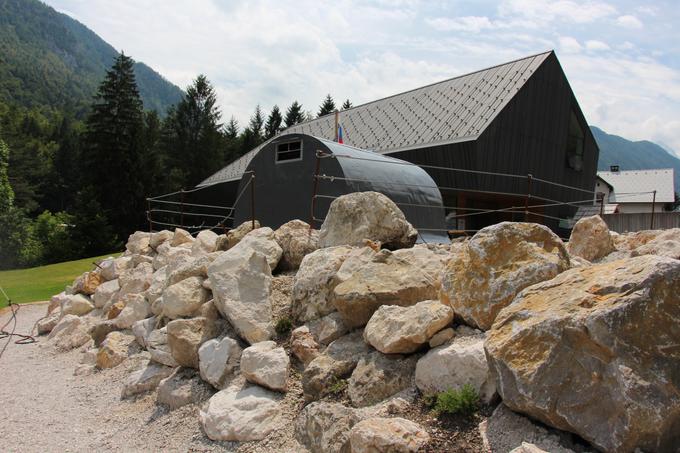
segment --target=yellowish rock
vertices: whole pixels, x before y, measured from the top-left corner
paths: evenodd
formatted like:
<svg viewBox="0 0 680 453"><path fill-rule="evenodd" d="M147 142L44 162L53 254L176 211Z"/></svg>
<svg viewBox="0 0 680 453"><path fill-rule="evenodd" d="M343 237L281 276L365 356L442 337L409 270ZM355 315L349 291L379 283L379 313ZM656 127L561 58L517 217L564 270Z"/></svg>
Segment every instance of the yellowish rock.
<svg viewBox="0 0 680 453"><path fill-rule="evenodd" d="M553 279L525 289L510 306L502 310L488 335L485 345L488 360L504 402L509 408L560 429L576 433L603 451L673 451L680 443L680 326L680 261L664 257L646 255L567 271Z"/></svg>

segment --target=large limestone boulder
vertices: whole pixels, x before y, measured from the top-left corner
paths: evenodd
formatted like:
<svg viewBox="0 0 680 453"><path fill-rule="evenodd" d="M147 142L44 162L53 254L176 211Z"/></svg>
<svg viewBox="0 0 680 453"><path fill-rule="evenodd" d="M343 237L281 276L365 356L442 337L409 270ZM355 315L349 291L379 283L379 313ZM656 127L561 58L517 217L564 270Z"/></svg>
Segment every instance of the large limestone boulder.
<svg viewBox="0 0 680 453"><path fill-rule="evenodd" d="M69 296L63 290L62 292L52 296L51 297L47 307L46 316L50 315L56 312L57 313L61 312L61 307L64 302Z"/></svg>
<svg viewBox="0 0 680 453"><path fill-rule="evenodd" d="M333 289L332 300L333 304L342 316L346 325L350 327L359 327L365 325L377 309L383 305L390 305L409 306L421 301L438 298L439 284L428 275L418 266L408 261L401 259L388 250L382 250L373 257L371 261L357 268L351 277L339 284Z"/></svg>
<svg viewBox="0 0 680 453"><path fill-rule="evenodd" d="M340 379L349 377L361 358L369 354L370 350L363 340L359 331L346 335L331 343L322 354L312 360L304 370L302 381L303 389L306 401L314 401L328 394L333 385Z"/></svg>
<svg viewBox="0 0 680 453"><path fill-rule="evenodd" d="M457 390L468 384L474 387L484 402L490 402L496 392L496 386L493 374L490 372L484 350L484 333L469 335L459 335L451 342L431 350L417 362L415 373L415 381L418 388L425 394L432 394L449 390Z"/></svg>
<svg viewBox="0 0 680 453"><path fill-rule="evenodd" d="M145 367L130 374L125 381L121 393L121 398L124 398L139 394L156 389L162 380L168 377L174 370L173 368L149 362Z"/></svg>
<svg viewBox="0 0 680 453"><path fill-rule="evenodd" d="M319 233L319 247L328 247L342 245L361 245L365 239L378 242L389 248L405 248L413 246L417 238L417 232L406 219L403 213L396 204L383 194L376 192L356 192L339 197L332 202Z"/></svg>
<svg viewBox="0 0 680 453"><path fill-rule="evenodd" d="M322 345L328 345L333 341L345 335L349 330L345 324L339 312L333 312L323 317L308 323L307 326L315 341Z"/></svg>
<svg viewBox="0 0 680 453"><path fill-rule="evenodd" d="M54 327L58 324L61 318L61 314L59 311L52 313L41 319L36 322L36 328L39 335L44 335L50 333Z"/></svg>
<svg viewBox="0 0 680 453"><path fill-rule="evenodd" d="M452 257L442 275L442 286L441 299L452 307L457 316L461 317L470 325L486 330L490 328L499 311L510 303L521 290L533 284L553 278L570 267L568 254L560 238L545 226L531 223L502 222L482 229Z"/></svg>
<svg viewBox="0 0 680 453"><path fill-rule="evenodd" d="M131 328L133 334L137 342L142 348L147 349L148 347L149 341L148 341L151 334L154 330L158 321L158 318L154 316L134 322Z"/></svg>
<svg viewBox="0 0 680 453"><path fill-rule="evenodd" d="M129 356L130 348L135 341L134 336L123 333L119 331L113 331L107 335L105 339L102 343L97 353L96 362L97 367L101 369L113 368L123 362Z"/></svg>
<svg viewBox="0 0 680 453"><path fill-rule="evenodd" d="M120 290L118 296L119 299L128 294L139 294L148 289L151 283L154 271L152 264L148 263L141 263L133 269L126 270L120 275L119 280Z"/></svg>
<svg viewBox="0 0 680 453"><path fill-rule="evenodd" d="M180 228L176 228L174 232L173 236L169 244L172 247L176 247L187 244L193 244L194 239L189 232L185 230Z"/></svg>
<svg viewBox="0 0 680 453"><path fill-rule="evenodd" d="M174 235L174 233L168 230L160 230L162 231L155 232L150 235L149 241L149 245L155 250L162 244L172 239Z"/></svg>
<svg viewBox="0 0 680 453"><path fill-rule="evenodd" d="M568 252L572 255L580 257L589 261L593 261L602 258L615 250L608 226L599 215L596 215L588 217L582 218L576 222L572 230L567 247Z"/></svg>
<svg viewBox="0 0 680 453"><path fill-rule="evenodd" d="M240 253L248 249L256 251L265 256L272 272L276 268L283 254L283 250L276 241L274 231L268 227L263 227L252 231L247 234L233 247L228 252L229 254L236 253Z"/></svg>
<svg viewBox="0 0 680 453"><path fill-rule="evenodd" d="M350 434L351 453L408 453L417 452L429 442L431 436L419 425L409 420L401 418L388 418L376 417L363 420L352 427Z"/></svg>
<svg viewBox="0 0 680 453"><path fill-rule="evenodd" d="M320 402L313 402L302 409L295 422L295 437L313 453L350 453L351 449L349 441L349 434L351 429L360 419L354 410L338 403Z"/></svg>
<svg viewBox="0 0 680 453"><path fill-rule="evenodd" d="M259 252L247 247L239 248L235 247L220 255L208 268L208 274L213 292L215 305L221 313L237 331L240 336L251 344L268 340L273 336L272 312L269 298L271 293L271 268L265 256Z"/></svg>
<svg viewBox="0 0 680 453"><path fill-rule="evenodd" d="M233 441L248 441L261 440L280 425L279 395L257 386L253 386L242 390L234 389L226 389L217 393L210 399L207 410L199 412L200 422L207 436L212 440Z"/></svg>
<svg viewBox="0 0 680 453"><path fill-rule="evenodd" d="M157 394L157 402L173 410L186 405L203 402L213 394L211 387L201 379L197 371L191 368L177 367L173 373L159 383Z"/></svg>
<svg viewBox="0 0 680 453"><path fill-rule="evenodd" d="M128 256L122 256L116 258L110 257L100 262L99 266L101 274L104 280L107 281L118 279L123 272L131 268L133 264L132 262L132 258Z"/></svg>
<svg viewBox="0 0 680 453"><path fill-rule="evenodd" d="M127 294L122 300L125 304L125 306L120 313L114 320L115 326L119 329L130 329L135 322L142 320L148 317L151 313L150 305L143 294Z"/></svg>
<svg viewBox="0 0 680 453"><path fill-rule="evenodd" d="M105 279L103 279L99 270L96 271L86 272L76 278L72 285L72 290L74 294L84 294L90 297L96 290L96 289L101 283Z"/></svg>
<svg viewBox="0 0 680 453"><path fill-rule="evenodd" d="M168 266L164 266L153 273L151 282L149 288L143 293L150 304L155 315L160 315L161 311L161 306L155 302L162 296L163 292L167 287L167 276Z"/></svg>
<svg viewBox="0 0 680 453"><path fill-rule="evenodd" d="M329 298L333 288L333 280L337 272L352 250L349 246L340 246L321 249L314 251L303 258L294 279L292 294L292 304L291 308L293 316L298 322L307 322L336 311Z"/></svg>
<svg viewBox="0 0 680 453"><path fill-rule="evenodd" d="M250 221L244 222L236 228L232 229L225 235L221 235L216 242L216 250L228 250L233 247L247 234L255 229L260 229L260 223L256 219L254 222Z"/></svg>
<svg viewBox="0 0 680 453"><path fill-rule="evenodd" d="M357 365L348 381L348 393L354 406L361 407L373 405L413 385L413 378L417 357L405 357L398 354L387 356L379 352L375 351L357 361Z"/></svg>
<svg viewBox="0 0 680 453"><path fill-rule="evenodd" d="M632 256L639 256L651 254L676 259L680 259L680 228L672 228L674 229L663 230L652 239L648 241L644 244L634 249L631 253Z"/></svg>
<svg viewBox="0 0 680 453"><path fill-rule="evenodd" d="M58 351L67 351L81 346L91 340L89 332L90 324L86 318L71 314L65 314L53 328L48 336L48 339Z"/></svg>
<svg viewBox="0 0 680 453"><path fill-rule="evenodd" d="M132 254L140 254L144 255L148 254L153 251L150 245L151 233L139 231L137 231L130 235L126 244L126 250Z"/></svg>
<svg viewBox="0 0 680 453"><path fill-rule="evenodd" d="M95 308L103 308L108 302L117 297L120 288L118 279L107 281L100 284L96 289L92 297Z"/></svg>
<svg viewBox="0 0 680 453"><path fill-rule="evenodd" d="M197 257L190 257L178 262L168 265L166 286L169 286L191 277L199 277L203 279L207 278L207 271L210 264L216 259L219 254L215 253L211 253Z"/></svg>
<svg viewBox="0 0 680 453"><path fill-rule="evenodd" d="M671 451L680 444L680 377L680 349L674 346L680 337L680 327L676 320L680 318L680 260L650 255L570 270L549 281L526 288L498 317L486 340L486 353L503 401L510 409L523 413L554 427L576 433L603 451Z"/></svg>
<svg viewBox="0 0 680 453"><path fill-rule="evenodd" d="M167 343L170 349L172 356L179 365L199 369L199 359L198 350L203 343L218 336L224 327L219 322L203 317L197 317L190 319L179 319L171 321L167 325Z"/></svg>
<svg viewBox="0 0 680 453"><path fill-rule="evenodd" d="M201 230L197 235L194 242L193 241L191 252L193 256L199 256L211 253L216 251L218 235L214 232L210 230Z"/></svg>
<svg viewBox="0 0 680 453"><path fill-rule="evenodd" d="M189 247L182 245L174 247L170 245L170 241L161 244L157 250L157 254L154 258L152 264L154 270L160 269L166 266L173 266L186 260L191 258L191 250ZM188 245L191 245L189 241Z"/></svg>
<svg viewBox="0 0 680 453"><path fill-rule="evenodd" d="M176 319L182 317L188 317L194 315L207 300L210 294L202 285L203 279L199 277L190 277L166 288L158 302L161 312L160 314L171 319Z"/></svg>
<svg viewBox="0 0 680 453"><path fill-rule="evenodd" d="M151 360L164 365L172 367L177 367L179 365L172 355L168 341L167 326L153 330L146 338L146 347L151 356Z"/></svg>
<svg viewBox="0 0 680 453"><path fill-rule="evenodd" d="M285 392L287 389L287 381L290 369L290 360L285 350L281 347L277 347L276 342L272 341L264 341L255 344L243 350L241 358L241 372L246 379L253 383L261 385L272 390Z"/></svg>
<svg viewBox="0 0 680 453"><path fill-rule="evenodd" d="M81 294L76 294L68 296L64 299L62 303L61 310L62 315L70 315L82 316L92 311L95 307L90 298Z"/></svg>
<svg viewBox="0 0 680 453"><path fill-rule="evenodd" d="M438 300L421 302L409 307L383 305L373 314L364 331L364 339L375 348L385 354L398 353L412 353L424 344L428 342L433 335L451 323L454 314L452 309Z"/></svg>
<svg viewBox="0 0 680 453"><path fill-rule="evenodd" d="M209 340L202 344L198 351L199 357L199 367L201 378L218 389L222 389L229 377L233 375L235 369L239 366L242 350L235 338L225 337L220 340L216 339Z"/></svg>
<svg viewBox="0 0 680 453"><path fill-rule="evenodd" d="M300 220L291 220L280 227L274 233L275 239L283 251L279 267L285 270L294 270L299 268L304 257L309 254L318 249L318 231L313 229L309 224Z"/></svg>
<svg viewBox="0 0 680 453"><path fill-rule="evenodd" d="M291 332L290 346L292 354L305 366L320 354L319 349L319 344L315 341L314 337L307 326L302 326L295 329Z"/></svg>
<svg viewBox="0 0 680 453"><path fill-rule="evenodd" d="M95 323L90 327L89 332L94 344L94 346L98 348L105 339L108 334L114 331L120 330L116 325L115 320L111 320L107 319Z"/></svg>

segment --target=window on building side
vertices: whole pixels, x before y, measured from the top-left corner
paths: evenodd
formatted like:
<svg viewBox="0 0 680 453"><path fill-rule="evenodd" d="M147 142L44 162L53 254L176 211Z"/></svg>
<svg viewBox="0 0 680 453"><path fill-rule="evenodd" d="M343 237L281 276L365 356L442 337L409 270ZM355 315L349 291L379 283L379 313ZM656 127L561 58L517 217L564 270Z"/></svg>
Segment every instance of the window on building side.
<svg viewBox="0 0 680 453"><path fill-rule="evenodd" d="M276 150L276 163L295 161L302 159L302 141L295 141L291 142L282 143L278 144Z"/></svg>
<svg viewBox="0 0 680 453"><path fill-rule="evenodd" d="M580 124L574 111L572 109L570 117L569 130L567 142L567 165L574 170L581 171L583 165L584 143L584 131Z"/></svg>

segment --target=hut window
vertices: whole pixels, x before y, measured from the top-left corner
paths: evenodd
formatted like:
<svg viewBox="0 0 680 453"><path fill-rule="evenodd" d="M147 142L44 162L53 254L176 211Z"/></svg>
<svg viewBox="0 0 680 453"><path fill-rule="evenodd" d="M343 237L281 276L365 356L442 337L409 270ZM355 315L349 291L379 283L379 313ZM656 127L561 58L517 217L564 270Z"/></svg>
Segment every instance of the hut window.
<svg viewBox="0 0 680 453"><path fill-rule="evenodd" d="M282 143L278 144L276 150L276 163L284 162L302 160L302 141L294 141L290 142Z"/></svg>
<svg viewBox="0 0 680 453"><path fill-rule="evenodd" d="M584 143L584 131L579 122L575 113L572 108L570 117L569 132L567 142L567 165L574 170L581 171L583 165Z"/></svg>

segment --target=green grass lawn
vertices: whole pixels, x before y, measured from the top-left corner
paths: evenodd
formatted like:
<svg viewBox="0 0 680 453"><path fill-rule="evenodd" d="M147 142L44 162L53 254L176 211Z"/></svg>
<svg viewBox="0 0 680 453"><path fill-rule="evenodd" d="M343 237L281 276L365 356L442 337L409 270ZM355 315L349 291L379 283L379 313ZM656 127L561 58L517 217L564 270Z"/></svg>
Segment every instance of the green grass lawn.
<svg viewBox="0 0 680 453"><path fill-rule="evenodd" d="M93 263L109 256L118 256L119 252L101 256L25 269L0 271L0 285L14 303L26 303L49 300L51 296L64 290L65 286L71 284L76 277L84 272L94 268ZM7 306L6 298L0 294L0 308Z"/></svg>

